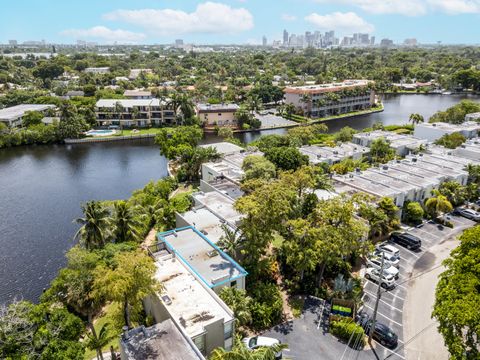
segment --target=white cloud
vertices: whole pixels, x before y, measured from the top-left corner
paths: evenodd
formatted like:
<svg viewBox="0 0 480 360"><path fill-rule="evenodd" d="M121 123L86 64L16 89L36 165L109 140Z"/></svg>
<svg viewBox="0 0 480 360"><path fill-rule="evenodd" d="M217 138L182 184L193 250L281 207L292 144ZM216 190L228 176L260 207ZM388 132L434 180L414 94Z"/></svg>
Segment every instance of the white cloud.
<svg viewBox="0 0 480 360"><path fill-rule="evenodd" d="M374 31L374 26L363 19L353 12L348 12L344 13L340 12L335 12L333 13L324 15L320 15L316 13L313 13L305 17L305 20L316 26L319 29L331 30L332 29L342 32L363 32L370 33Z"/></svg>
<svg viewBox="0 0 480 360"><path fill-rule="evenodd" d="M476 13L480 13L480 0L427 0L428 4L434 9L450 14L457 14Z"/></svg>
<svg viewBox="0 0 480 360"><path fill-rule="evenodd" d="M122 21L143 27L147 31L157 34L164 35L176 35L190 33L236 33L252 29L254 25L252 14L247 10L243 8L232 8L231 6L220 3L210 2L206 2L198 5L194 11L190 13L181 10L169 9L150 9L128 10L117 10L104 15L104 19Z"/></svg>
<svg viewBox="0 0 480 360"><path fill-rule="evenodd" d="M436 11L450 14L473 13L480 13L480 0L316 0L316 2L323 3L340 3L355 6L367 12L375 14L399 14L409 16L416 16L423 15L431 11Z"/></svg>
<svg viewBox="0 0 480 360"><path fill-rule="evenodd" d="M282 14L281 17L282 20L287 21L294 21L298 18L296 16L288 14Z"/></svg>
<svg viewBox="0 0 480 360"><path fill-rule="evenodd" d="M104 26L96 26L91 28L85 29L72 29L64 30L61 34L65 36L69 36L79 38L91 38L103 40L109 42L116 42L114 41L129 43L136 42L144 39L146 35L142 33L138 33L120 29L113 30L108 28Z"/></svg>

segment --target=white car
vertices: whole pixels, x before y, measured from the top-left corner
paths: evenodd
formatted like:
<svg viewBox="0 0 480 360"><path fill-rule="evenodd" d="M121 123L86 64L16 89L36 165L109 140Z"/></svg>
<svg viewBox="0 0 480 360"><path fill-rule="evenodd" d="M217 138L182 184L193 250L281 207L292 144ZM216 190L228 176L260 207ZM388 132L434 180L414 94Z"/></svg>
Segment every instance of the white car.
<svg viewBox="0 0 480 360"><path fill-rule="evenodd" d="M400 259L400 253L399 249L389 244L384 242L376 246L377 250L381 251L396 258Z"/></svg>
<svg viewBox="0 0 480 360"><path fill-rule="evenodd" d="M385 274L389 274L394 276L395 279L398 279L399 275L399 269L394 266L388 261L384 260L384 264L383 271ZM373 257L367 259L367 267L371 267L376 269L379 270L381 269L381 263L382 261L380 257Z"/></svg>
<svg viewBox="0 0 480 360"><path fill-rule="evenodd" d="M399 268L400 266L400 259L394 255L391 254L378 249L376 249L372 254L371 256L374 257L380 257L383 255L385 260L389 262L391 265L397 267L395 268Z"/></svg>
<svg viewBox="0 0 480 360"><path fill-rule="evenodd" d="M386 289L390 289L395 287L395 279L393 275L383 273L381 276L379 270L372 268L367 268L365 276L366 279L371 280L375 282L380 282L380 286Z"/></svg>
<svg viewBox="0 0 480 360"><path fill-rule="evenodd" d="M282 342L277 339L268 337L260 336L253 336L255 337L251 337L245 338L241 341L245 344L248 349L253 350L262 347L270 347L276 345L280 345L281 343ZM282 355L283 357L282 351L279 352L275 354L275 359L282 359Z"/></svg>

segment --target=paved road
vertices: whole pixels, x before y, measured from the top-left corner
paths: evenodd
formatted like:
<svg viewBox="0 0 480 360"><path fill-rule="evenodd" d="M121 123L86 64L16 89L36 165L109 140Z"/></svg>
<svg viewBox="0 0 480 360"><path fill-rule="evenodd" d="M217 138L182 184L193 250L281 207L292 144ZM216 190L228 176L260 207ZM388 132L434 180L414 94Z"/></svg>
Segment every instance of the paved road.
<svg viewBox="0 0 480 360"><path fill-rule="evenodd" d="M438 277L444 270L444 266L439 266L444 259L448 258L450 253L459 243L457 239L458 234L464 229L473 226L475 223L460 217L452 217L458 226L451 231L450 235L440 242L432 247L416 262L412 272L413 277L421 275L408 283L407 294L403 311L404 315L404 338L411 339L405 347L405 351L408 359L437 360L449 360L448 352L444 344L442 336L437 332L437 322L431 319L431 315L435 298L435 288L438 281ZM425 231L423 236L426 236Z"/></svg>

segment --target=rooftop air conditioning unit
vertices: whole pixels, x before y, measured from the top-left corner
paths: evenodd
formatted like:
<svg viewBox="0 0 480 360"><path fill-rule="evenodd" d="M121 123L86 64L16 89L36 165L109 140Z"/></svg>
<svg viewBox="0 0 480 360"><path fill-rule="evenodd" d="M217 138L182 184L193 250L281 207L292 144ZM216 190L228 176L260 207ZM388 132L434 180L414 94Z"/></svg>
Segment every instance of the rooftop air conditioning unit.
<svg viewBox="0 0 480 360"><path fill-rule="evenodd" d="M172 301L170 297L166 294L164 295L162 295L161 298L163 302L167 305L173 304L172 303Z"/></svg>
<svg viewBox="0 0 480 360"><path fill-rule="evenodd" d="M322 157L319 153L317 156L317 159L321 159Z"/></svg>
<svg viewBox="0 0 480 360"><path fill-rule="evenodd" d="M417 161L417 158L413 158L410 160L414 163L418 162Z"/></svg>
<svg viewBox="0 0 480 360"><path fill-rule="evenodd" d="M218 251L216 250L212 250L207 252L207 256L210 258L212 258L218 255Z"/></svg>
<svg viewBox="0 0 480 360"><path fill-rule="evenodd" d="M202 229L200 232L204 235L208 235L208 232L206 230Z"/></svg>
<svg viewBox="0 0 480 360"><path fill-rule="evenodd" d="M385 170L385 171L389 169L390 168L386 165L383 165L382 169Z"/></svg>

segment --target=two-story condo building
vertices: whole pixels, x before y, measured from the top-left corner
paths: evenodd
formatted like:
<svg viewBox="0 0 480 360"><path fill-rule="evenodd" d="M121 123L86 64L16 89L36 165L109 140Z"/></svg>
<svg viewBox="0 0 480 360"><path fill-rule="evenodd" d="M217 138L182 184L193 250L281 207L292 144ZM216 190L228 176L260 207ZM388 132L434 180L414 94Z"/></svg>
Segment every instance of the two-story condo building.
<svg viewBox="0 0 480 360"><path fill-rule="evenodd" d="M173 110L167 108L167 102L155 98L151 99L101 99L96 102L96 115L98 126L118 125L117 126L133 127L158 126L166 124L173 124L175 121L175 115Z"/></svg>
<svg viewBox="0 0 480 360"><path fill-rule="evenodd" d="M238 111L239 107L237 104L198 104L196 107L196 114L200 119L204 126L205 130L213 130L217 127L229 127L236 128L238 127L238 123L235 117L235 113Z"/></svg>

